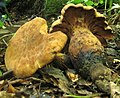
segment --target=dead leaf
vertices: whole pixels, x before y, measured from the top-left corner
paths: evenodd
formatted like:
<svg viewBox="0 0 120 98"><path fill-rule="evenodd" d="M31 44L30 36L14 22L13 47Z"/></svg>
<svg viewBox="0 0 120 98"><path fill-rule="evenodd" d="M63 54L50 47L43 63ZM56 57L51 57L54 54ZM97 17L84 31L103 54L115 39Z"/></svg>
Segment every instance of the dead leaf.
<svg viewBox="0 0 120 98"><path fill-rule="evenodd" d="M12 84L8 84L8 87L7 92L10 93L14 93L18 91L17 89L12 86Z"/></svg>

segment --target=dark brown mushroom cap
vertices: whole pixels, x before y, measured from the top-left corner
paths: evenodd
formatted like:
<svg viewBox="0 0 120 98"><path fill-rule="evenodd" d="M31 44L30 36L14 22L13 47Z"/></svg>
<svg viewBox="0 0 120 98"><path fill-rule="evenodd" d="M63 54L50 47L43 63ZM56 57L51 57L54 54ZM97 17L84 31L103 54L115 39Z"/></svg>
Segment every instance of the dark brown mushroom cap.
<svg viewBox="0 0 120 98"><path fill-rule="evenodd" d="M67 40L67 36L63 33L61 31L57 31L53 33L49 34L47 32L47 24L45 20L42 18L38 17L26 23L19 28L15 34L11 39L7 48L5 55L5 63L8 70L13 70L14 74L18 77L22 78L30 76L34 73L35 73L37 69L42 67L51 62L54 58L55 54L61 51L65 44Z"/></svg>
<svg viewBox="0 0 120 98"><path fill-rule="evenodd" d="M114 37L114 35L115 34L111 33L111 28L110 28L105 20L105 19L104 15L97 12L95 8L88 6L84 6L81 4L73 5L75 4L69 4L64 6L61 12L61 16L60 19L56 20L52 25L50 29L50 32L61 31L68 35L70 41L69 48L69 53L72 55L76 56L81 50L84 51L90 51L88 50L97 51L101 51L101 53L104 49L103 50L103 45L106 44L105 41L106 39L110 39Z"/></svg>
<svg viewBox="0 0 120 98"><path fill-rule="evenodd" d="M110 28L105 20L105 19L104 15L99 13L99 12L96 11L96 9L90 6L84 6L81 4L73 5L75 4L69 4L64 6L61 12L61 15L60 19L59 19L53 23L51 27L50 32L59 31L61 31L65 33L69 36L69 38L73 35L74 35L75 30L77 29L81 30L79 29L85 28L89 30L100 40L102 44L105 44L105 39L109 39L113 38L114 34L111 33L111 28Z"/></svg>

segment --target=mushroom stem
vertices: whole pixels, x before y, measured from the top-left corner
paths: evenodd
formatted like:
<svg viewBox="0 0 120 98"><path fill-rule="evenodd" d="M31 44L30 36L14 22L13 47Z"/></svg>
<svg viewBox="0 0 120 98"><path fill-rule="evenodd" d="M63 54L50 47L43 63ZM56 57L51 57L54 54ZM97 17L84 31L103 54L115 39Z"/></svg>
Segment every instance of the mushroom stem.
<svg viewBox="0 0 120 98"><path fill-rule="evenodd" d="M55 66L63 70L73 69L74 68L70 58L69 55L67 55L63 53L58 53L55 55L54 64L58 66Z"/></svg>

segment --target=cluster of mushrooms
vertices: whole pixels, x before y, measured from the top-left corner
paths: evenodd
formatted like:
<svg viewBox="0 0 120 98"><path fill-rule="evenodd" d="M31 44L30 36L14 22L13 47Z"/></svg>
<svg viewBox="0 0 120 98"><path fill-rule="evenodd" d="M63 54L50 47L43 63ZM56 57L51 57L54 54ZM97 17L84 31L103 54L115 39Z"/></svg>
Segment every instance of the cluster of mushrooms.
<svg viewBox="0 0 120 98"><path fill-rule="evenodd" d="M62 9L60 18L54 22L53 22L48 34L48 28L46 20L40 17L37 17L26 23L20 27L11 39L7 48L5 55L5 63L8 70L12 70L14 73L16 77L23 78L28 77L35 73L38 69L43 67L52 62L57 54L62 52L69 56L76 70L80 73L82 77L86 78L90 77L93 82L97 85L101 83L101 77L105 78L108 76L112 77L111 76L112 71L105 66L104 66L103 62L104 54L104 47L106 44L106 40L112 39L114 36L111 32L111 28L110 28L105 20L105 17L94 9L93 7L88 6L84 6L81 4L73 5L75 4L67 4ZM99 88L104 90L102 91L108 91L107 88L100 87ZM66 47L65 51L63 48Z"/></svg>

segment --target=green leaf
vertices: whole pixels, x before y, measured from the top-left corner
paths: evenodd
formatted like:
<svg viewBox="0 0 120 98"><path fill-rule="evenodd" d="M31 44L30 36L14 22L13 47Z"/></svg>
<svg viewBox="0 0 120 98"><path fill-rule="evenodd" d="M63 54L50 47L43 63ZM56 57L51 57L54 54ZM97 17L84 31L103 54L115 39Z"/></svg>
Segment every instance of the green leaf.
<svg viewBox="0 0 120 98"><path fill-rule="evenodd" d="M3 23L0 19L0 27L1 29L4 25L4 21Z"/></svg>
<svg viewBox="0 0 120 98"><path fill-rule="evenodd" d="M88 6L90 6L94 5L94 2L93 1L88 1L84 3Z"/></svg>
<svg viewBox="0 0 120 98"><path fill-rule="evenodd" d="M70 3L78 4L81 3L82 0L69 0L67 3L67 4Z"/></svg>
<svg viewBox="0 0 120 98"><path fill-rule="evenodd" d="M0 20L0 28L5 29L7 27L4 26L4 22Z"/></svg>
<svg viewBox="0 0 120 98"><path fill-rule="evenodd" d="M103 0L99 0L99 3L102 4L105 2Z"/></svg>
<svg viewBox="0 0 120 98"><path fill-rule="evenodd" d="M76 4L80 3L80 0L74 0L73 3Z"/></svg>
<svg viewBox="0 0 120 98"><path fill-rule="evenodd" d="M84 0L84 2L88 2L88 0Z"/></svg>
<svg viewBox="0 0 120 98"><path fill-rule="evenodd" d="M94 6L98 6L99 3L95 3L94 1Z"/></svg>
<svg viewBox="0 0 120 98"><path fill-rule="evenodd" d="M0 69L0 76L2 76L2 71Z"/></svg>
<svg viewBox="0 0 120 98"><path fill-rule="evenodd" d="M9 18L8 17L7 14L1 16L5 19Z"/></svg>

